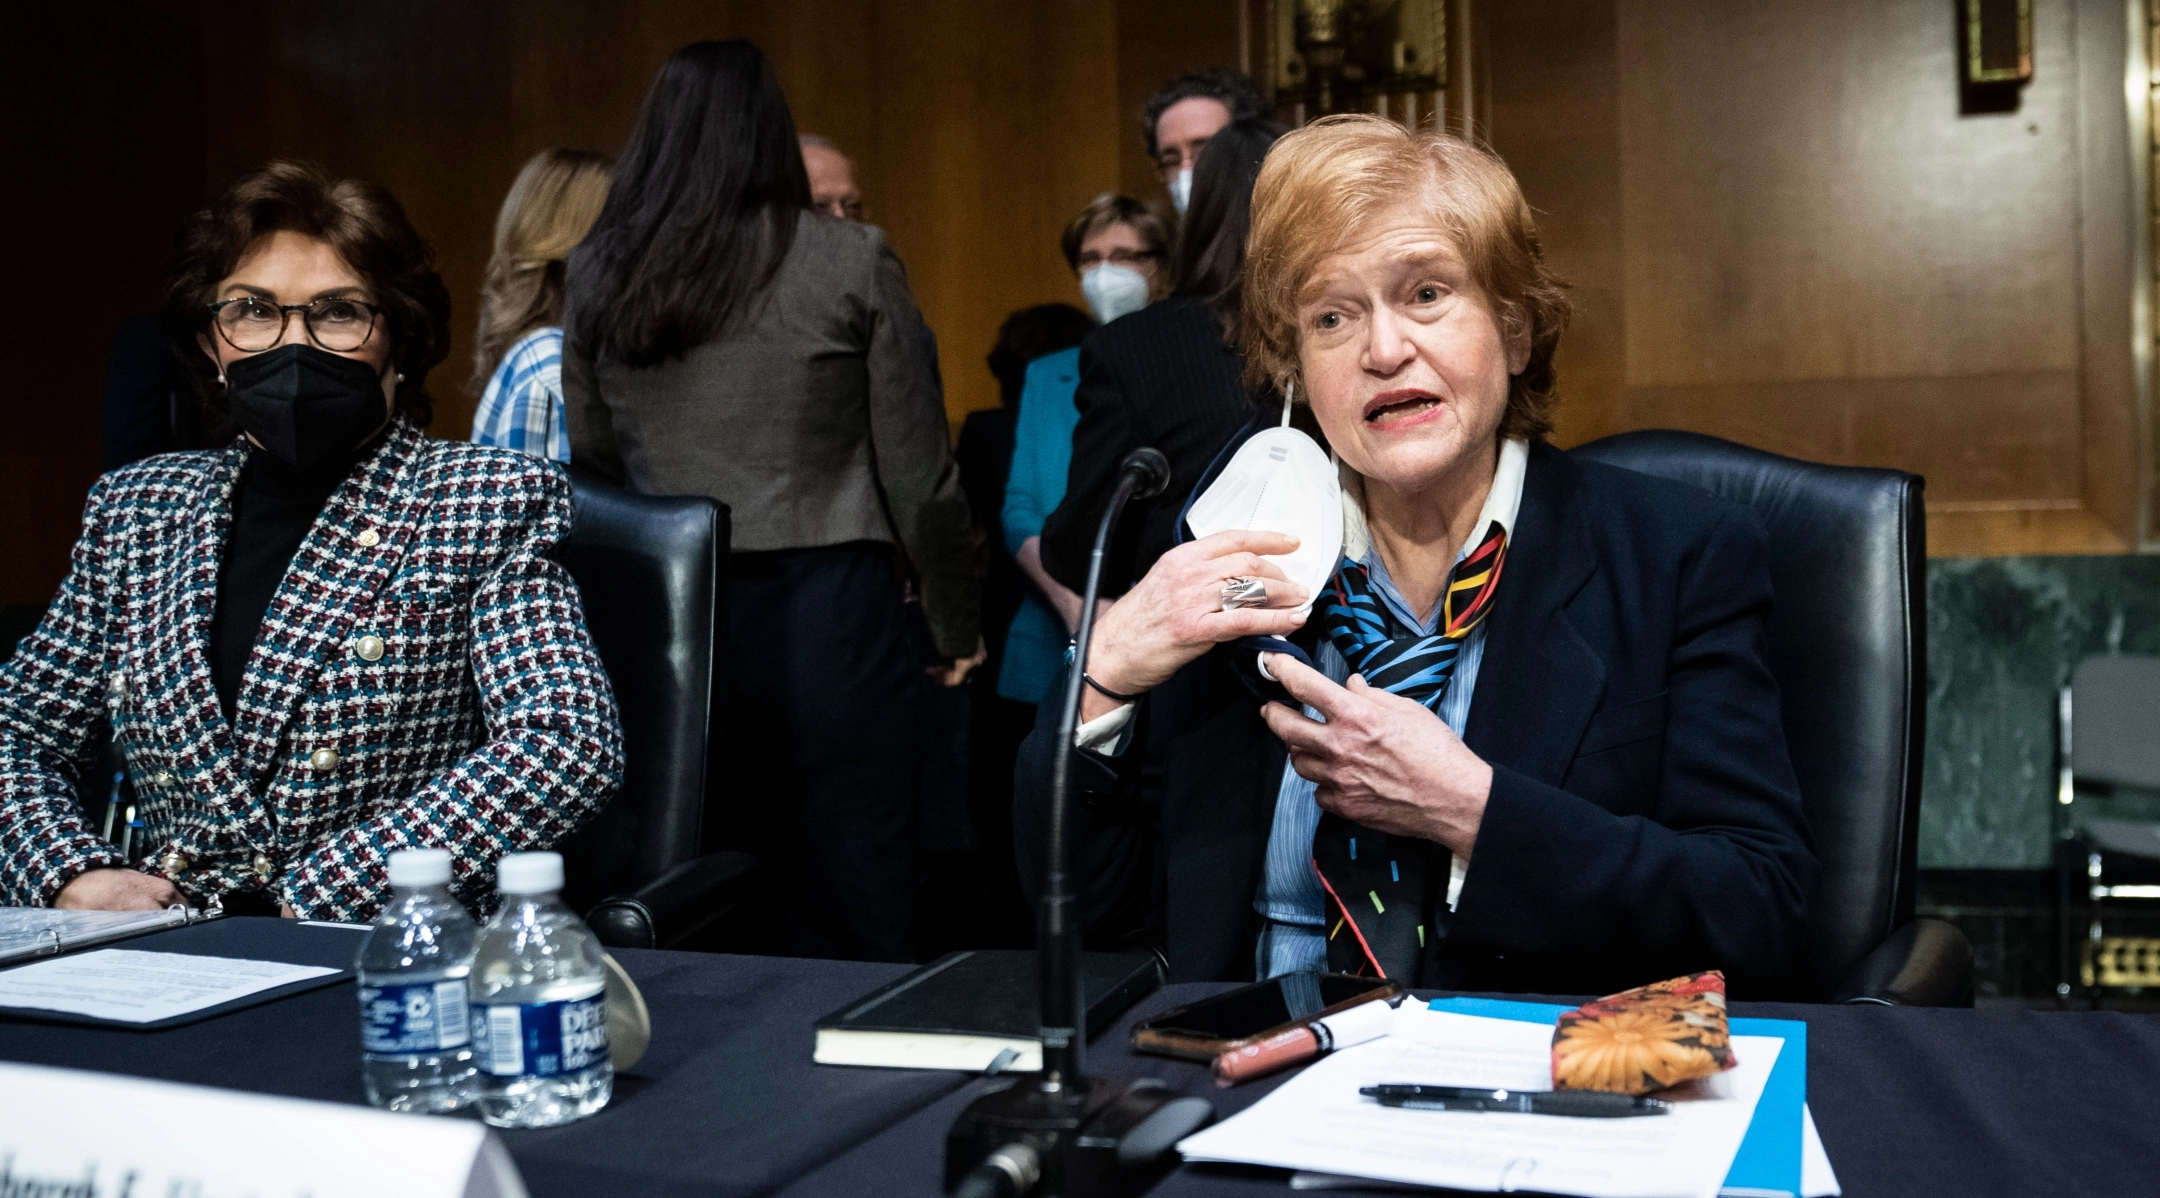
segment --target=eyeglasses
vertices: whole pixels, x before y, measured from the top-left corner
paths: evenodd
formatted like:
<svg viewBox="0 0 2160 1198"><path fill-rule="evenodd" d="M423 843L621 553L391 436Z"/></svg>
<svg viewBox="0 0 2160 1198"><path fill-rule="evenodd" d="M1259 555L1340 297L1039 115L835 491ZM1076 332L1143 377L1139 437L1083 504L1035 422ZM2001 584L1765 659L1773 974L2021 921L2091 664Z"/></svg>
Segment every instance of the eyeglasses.
<svg viewBox="0 0 2160 1198"><path fill-rule="evenodd" d="M206 305L220 334L231 347L247 354L267 350L279 343L291 313L300 312L307 335L319 348L335 352L352 352L366 345L381 309L376 305L349 298L327 298L300 305L281 305L256 297L239 297Z"/></svg>
<svg viewBox="0 0 2160 1198"><path fill-rule="evenodd" d="M1162 256L1157 252L1119 248L1105 254L1097 252L1082 252L1077 259L1077 269L1084 272L1106 263L1137 269L1144 264L1153 263Z"/></svg>

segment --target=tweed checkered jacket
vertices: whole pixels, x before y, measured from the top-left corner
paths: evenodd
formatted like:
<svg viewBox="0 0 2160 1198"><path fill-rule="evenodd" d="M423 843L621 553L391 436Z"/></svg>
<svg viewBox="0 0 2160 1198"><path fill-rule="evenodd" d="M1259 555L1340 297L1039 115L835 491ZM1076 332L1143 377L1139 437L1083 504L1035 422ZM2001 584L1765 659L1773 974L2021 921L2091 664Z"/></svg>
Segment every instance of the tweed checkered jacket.
<svg viewBox="0 0 2160 1198"><path fill-rule="evenodd" d="M42 906L81 871L129 864L166 876L199 901L238 891L267 891L309 918L365 920L387 899L387 854L424 845L453 851L453 890L476 909L493 905L493 864L503 852L549 848L599 810L621 782L621 734L612 692L587 634L575 585L548 553L570 530L570 488L558 466L516 452L428 439L402 420L340 486L305 537L266 612L228 725L212 683L208 640L243 448L165 455L109 473L92 488L70 573L41 623L0 670L0 903ZM109 720L147 828L147 854L132 864L86 824L74 775L101 718Z"/></svg>

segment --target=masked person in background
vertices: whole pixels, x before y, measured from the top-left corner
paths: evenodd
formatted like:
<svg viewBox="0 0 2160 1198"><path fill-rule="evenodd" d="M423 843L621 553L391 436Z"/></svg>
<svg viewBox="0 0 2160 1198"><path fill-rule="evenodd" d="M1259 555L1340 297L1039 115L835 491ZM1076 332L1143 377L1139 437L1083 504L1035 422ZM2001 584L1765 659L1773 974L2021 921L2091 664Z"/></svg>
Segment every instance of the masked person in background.
<svg viewBox="0 0 2160 1198"><path fill-rule="evenodd" d="M1168 273L1163 267L1170 241L1163 221L1139 201L1104 192L1069 222L1061 237L1061 248L1076 277L1084 298L1099 324L1108 324L1140 310L1167 291Z"/></svg>
<svg viewBox="0 0 2160 1198"><path fill-rule="evenodd" d="M1014 452L1004 496L1002 523L1006 544L1031 585L1011 623L997 686L999 697L1030 706L1040 703L1078 618L1080 596L1045 573L1040 562L1040 535L1044 520L1063 497L1078 411L1073 404L1082 350L1075 346L1036 359L1028 365L1015 428ZM1061 245L1098 320L1108 326L1143 308L1164 290L1167 237L1161 221L1143 205L1127 197L1104 194L1067 224Z"/></svg>
<svg viewBox="0 0 2160 1198"><path fill-rule="evenodd" d="M1188 212L1201 151L1220 130L1235 121L1271 118L1273 110L1249 76L1237 71L1215 68L1182 75L1166 83L1148 98L1142 112L1142 131L1148 153L1179 217Z"/></svg>
<svg viewBox="0 0 2160 1198"><path fill-rule="evenodd" d="M1191 210L1180 226L1170 266L1176 282L1169 298L1090 336L1073 362L1080 380L1073 398L1078 423L1068 429L1070 467L1061 471L1060 497L1034 527L1041 535L1036 561L1049 586L1083 590L1096 527L1126 454L1144 445L1163 451L1172 467L1171 485L1164 495L1131 505L1106 554L1102 594L1119 595L1174 543L1173 522L1183 496L1220 449L1254 414L1239 372L1240 300L1253 179L1282 129L1270 120L1238 120L1215 134L1200 156Z"/></svg>
<svg viewBox="0 0 2160 1198"><path fill-rule="evenodd" d="M549 555L571 526L570 486L558 466L520 453L424 437L431 406L424 378L448 353L449 299L426 246L386 191L295 162L274 162L237 182L186 226L163 321L174 350L195 367L212 427L223 425L225 448L157 456L106 475L92 488L70 572L40 625L0 670L0 904L119 910L205 902L232 912L367 921L388 897L387 857L400 848L443 847L454 855L453 889L467 905L491 907L495 860L505 852L549 849L600 809L620 785L621 735L612 693L588 637L575 585ZM79 799L83 755L105 721L134 786L150 852L131 861L89 829Z"/></svg>

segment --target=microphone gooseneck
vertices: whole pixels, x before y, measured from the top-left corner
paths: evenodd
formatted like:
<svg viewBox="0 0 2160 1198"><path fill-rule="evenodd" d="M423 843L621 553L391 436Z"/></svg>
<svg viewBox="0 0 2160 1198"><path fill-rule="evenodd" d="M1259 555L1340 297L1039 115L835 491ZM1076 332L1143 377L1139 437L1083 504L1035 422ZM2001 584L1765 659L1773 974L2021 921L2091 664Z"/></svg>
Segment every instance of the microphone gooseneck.
<svg viewBox="0 0 2160 1198"><path fill-rule="evenodd" d="M1212 1104L1202 1098L1178 1096L1159 1081L1089 1078L1084 1075L1085 1016L1079 967L1081 938L1070 861L1070 764L1108 539L1129 500L1162 494L1170 481L1168 462L1160 452L1146 447L1126 456L1097 531L1086 579L1072 667L1068 672L1051 755L1048 859L1040 905L1038 951L1041 1069L985 1091L961 1112L947 1136L945 1185L954 1198L1117 1198L1144 1192L1174 1160L1174 1144L1212 1119Z"/></svg>
<svg viewBox="0 0 2160 1198"><path fill-rule="evenodd" d="M1079 974L1080 932L1069 870L1070 754L1079 721L1083 684L1108 539L1129 500L1160 495L1168 486L1171 471L1165 455L1152 447L1135 449L1122 461L1113 494L1098 524L1082 598L1073 665L1066 678L1050 783L1048 859L1039 928L1039 968L1042 1062L1039 1086L1048 1094L1075 1090L1084 1076L1081 979Z"/></svg>

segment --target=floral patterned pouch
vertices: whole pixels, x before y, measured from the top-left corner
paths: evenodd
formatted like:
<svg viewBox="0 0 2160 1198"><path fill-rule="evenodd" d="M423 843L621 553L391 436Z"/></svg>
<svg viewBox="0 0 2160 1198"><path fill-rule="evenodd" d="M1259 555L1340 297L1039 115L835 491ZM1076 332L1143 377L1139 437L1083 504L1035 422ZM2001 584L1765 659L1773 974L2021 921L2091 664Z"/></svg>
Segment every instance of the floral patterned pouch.
<svg viewBox="0 0 2160 1198"><path fill-rule="evenodd" d="M1646 985L1594 1001L1560 1015L1552 1043L1554 1088L1640 1094L1714 1074L1737 1063L1730 1049L1723 974L1713 970Z"/></svg>

